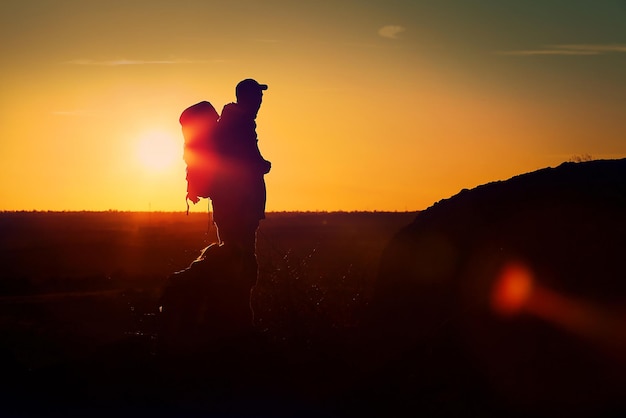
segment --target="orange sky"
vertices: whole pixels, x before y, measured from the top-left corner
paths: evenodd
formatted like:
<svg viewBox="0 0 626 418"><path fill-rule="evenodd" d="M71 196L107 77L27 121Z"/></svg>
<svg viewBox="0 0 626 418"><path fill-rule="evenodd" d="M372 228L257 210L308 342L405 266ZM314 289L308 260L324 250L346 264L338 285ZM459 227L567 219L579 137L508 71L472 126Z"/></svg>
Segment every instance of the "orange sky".
<svg viewBox="0 0 626 418"><path fill-rule="evenodd" d="M595 158L626 157L626 7L619 1L569 2L475 1L325 1L307 2L242 0L235 2L185 1L110 1L106 2L9 0L0 4L0 192L0 210L184 210L185 179L179 116L183 108L202 100L209 100L219 109L234 98L234 85L248 76L270 85L257 121L261 152L274 165L267 177L269 210L421 210L462 189L563 162L575 155L589 154ZM160 149L159 141L165 141L166 159L157 164L146 155L146 143ZM207 210L204 203L193 210Z"/></svg>

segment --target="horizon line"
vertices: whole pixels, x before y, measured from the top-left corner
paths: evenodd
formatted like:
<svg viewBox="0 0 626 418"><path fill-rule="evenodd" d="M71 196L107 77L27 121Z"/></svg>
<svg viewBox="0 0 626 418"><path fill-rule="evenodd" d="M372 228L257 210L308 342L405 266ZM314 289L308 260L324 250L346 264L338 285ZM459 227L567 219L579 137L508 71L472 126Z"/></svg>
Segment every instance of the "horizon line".
<svg viewBox="0 0 626 418"><path fill-rule="evenodd" d="M29 210L23 209L17 209L15 210L0 210L0 214L18 214L23 213L36 214L101 214L112 214L116 213L125 214L150 214L154 213L163 214L186 214L186 210L156 210L152 211L144 210L119 210L115 209L101 210L50 210L44 209L40 210L34 209ZM271 214L333 214L340 213L344 214L371 213L416 213L425 209L418 210L285 210L281 211L277 210L270 211L266 211L266 215ZM190 215L200 215L205 216L209 212L189 212Z"/></svg>

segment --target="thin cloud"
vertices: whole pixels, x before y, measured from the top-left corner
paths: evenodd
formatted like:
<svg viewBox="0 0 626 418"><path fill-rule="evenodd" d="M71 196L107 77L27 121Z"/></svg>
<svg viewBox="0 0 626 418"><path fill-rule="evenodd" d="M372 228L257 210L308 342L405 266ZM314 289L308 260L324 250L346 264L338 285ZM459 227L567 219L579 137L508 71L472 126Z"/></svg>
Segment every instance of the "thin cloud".
<svg viewBox="0 0 626 418"><path fill-rule="evenodd" d="M562 44L560 45L547 45L540 49L526 50L520 50L500 51L496 52L501 55L522 56L553 55L570 56L583 56L600 55L612 53L626 53L626 45L620 44Z"/></svg>
<svg viewBox="0 0 626 418"><path fill-rule="evenodd" d="M60 110L56 111L52 111L52 114L58 116L80 116L88 114L88 111L84 110Z"/></svg>
<svg viewBox="0 0 626 418"><path fill-rule="evenodd" d="M622 44L567 44L565 45L557 45L557 47L568 50L583 51L591 51L599 53L610 53L614 52L621 53L626 53L626 45Z"/></svg>
<svg viewBox="0 0 626 418"><path fill-rule="evenodd" d="M276 44L285 42L283 40L275 39L264 39L258 38L260 39L254 39L255 42L271 44Z"/></svg>
<svg viewBox="0 0 626 418"><path fill-rule="evenodd" d="M381 37L389 39L398 39L398 37L401 33L406 31L406 28L402 26L396 25L388 25L381 27L378 31L378 33Z"/></svg>
<svg viewBox="0 0 626 418"><path fill-rule="evenodd" d="M170 65L185 64L204 63L208 61L198 61L181 59L159 60L135 60L127 59L105 60L79 59L73 59L75 60L66 61L65 64L88 66L121 66L144 65ZM217 63L219 60L216 60Z"/></svg>
<svg viewBox="0 0 626 418"><path fill-rule="evenodd" d="M572 50L550 49L540 49L536 50L524 50L502 51L498 51L498 55L523 56L550 55L563 55L567 56L576 55L599 55L600 53L596 51L586 51Z"/></svg>

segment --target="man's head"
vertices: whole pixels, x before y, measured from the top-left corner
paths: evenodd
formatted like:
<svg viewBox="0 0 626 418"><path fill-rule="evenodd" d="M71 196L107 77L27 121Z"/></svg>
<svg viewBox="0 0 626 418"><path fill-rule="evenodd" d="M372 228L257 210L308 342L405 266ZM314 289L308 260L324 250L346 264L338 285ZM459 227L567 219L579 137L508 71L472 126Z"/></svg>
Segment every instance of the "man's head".
<svg viewBox="0 0 626 418"><path fill-rule="evenodd" d="M262 102L263 91L268 89L268 86L264 84L259 84L255 79L245 79L238 83L236 87L236 91L237 103L256 115Z"/></svg>

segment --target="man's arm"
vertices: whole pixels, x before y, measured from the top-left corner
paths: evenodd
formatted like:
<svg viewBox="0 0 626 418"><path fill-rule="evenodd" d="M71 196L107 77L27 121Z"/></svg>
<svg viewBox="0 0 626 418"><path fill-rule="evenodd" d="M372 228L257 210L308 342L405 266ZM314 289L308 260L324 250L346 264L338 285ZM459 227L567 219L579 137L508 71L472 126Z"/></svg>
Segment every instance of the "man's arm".
<svg viewBox="0 0 626 418"><path fill-rule="evenodd" d="M260 152L260 150L258 146L258 140L257 138L255 145L255 161L256 159L255 165L258 166L259 172L263 174L268 174L271 169L271 162L267 160L264 159Z"/></svg>

